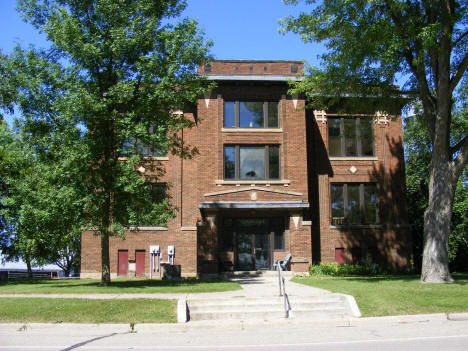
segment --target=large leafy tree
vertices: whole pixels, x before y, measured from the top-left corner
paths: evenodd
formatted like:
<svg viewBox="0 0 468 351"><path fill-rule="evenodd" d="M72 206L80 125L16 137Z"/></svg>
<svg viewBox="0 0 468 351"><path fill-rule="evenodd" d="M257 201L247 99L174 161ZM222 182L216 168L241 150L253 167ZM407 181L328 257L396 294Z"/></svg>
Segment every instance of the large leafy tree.
<svg viewBox="0 0 468 351"><path fill-rule="evenodd" d="M424 213L428 206L428 197L431 151L431 143L429 134L424 125L424 117L419 113L405 117L404 131L406 162L406 173L407 199L409 206L409 215L412 231L414 260L418 268L421 264L423 245L424 221ZM449 265L452 270L463 271L468 270L468 166L464 171L458 181L455 192L451 228L448 245ZM468 122L466 114L468 110L465 109L454 111L452 126L455 136L463 133ZM420 112L417 107L415 111Z"/></svg>
<svg viewBox="0 0 468 351"><path fill-rule="evenodd" d="M397 78L407 81L402 89L421 103L425 124L429 134L431 152L429 187L429 202L424 219L424 245L421 278L422 282L446 282L452 280L448 264L448 244L455 189L459 178L468 161L468 151L467 130L457 137L452 132L452 109L461 81L467 77L468 57L468 5L466 1L448 0L444 1L396 0L353 1L341 0L325 0L321 2L305 0L311 7L310 13L301 13L297 18L287 17L282 21L283 29L301 34L302 40L323 42L328 50L322 57L324 71L315 71L301 84L304 91L312 96L319 91L323 94L331 96L352 90L355 95L381 94L382 100L396 92L391 88ZM295 4L299 0L285 0L286 3Z"/></svg>
<svg viewBox="0 0 468 351"><path fill-rule="evenodd" d="M179 131L193 124L182 114L173 114L174 109L183 109L191 104L209 88L209 84L196 74L196 66L206 61L210 44L203 39L195 21L187 19L175 20L185 8L186 2L182 0L18 0L18 7L25 19L45 33L50 43L49 51L37 54L43 65L56 67L74 78L61 80L57 75L57 85L49 90L51 104L26 111L26 125L33 135L52 129L64 120L66 125L77 126L85 132L81 142L84 146L79 155L85 167L84 174L70 162L70 177L80 179L86 190L86 198L83 209L88 227L93 229L101 238L102 275L101 284L110 285L109 236L123 234L129 225L163 222L172 212L167 200L152 202L147 190L151 180L138 171L141 165L153 175L158 175L157 165L135 154L136 143L128 142L135 139L154 150L164 148L183 157L190 157L194 150L183 144ZM17 84L16 88L20 97L34 95L34 91ZM12 78L31 68L26 59L23 66L17 65ZM42 87L49 83L40 81L37 86ZM122 155L127 156L126 162L121 159Z"/></svg>

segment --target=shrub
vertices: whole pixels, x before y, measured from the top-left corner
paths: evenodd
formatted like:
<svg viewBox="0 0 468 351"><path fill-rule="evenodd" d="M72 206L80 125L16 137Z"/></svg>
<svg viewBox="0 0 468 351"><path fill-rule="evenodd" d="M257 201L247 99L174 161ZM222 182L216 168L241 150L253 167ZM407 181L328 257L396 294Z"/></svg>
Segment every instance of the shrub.
<svg viewBox="0 0 468 351"><path fill-rule="evenodd" d="M309 272L311 276L344 276L367 275L375 275L383 273L381 267L377 264L368 259L364 259L360 264L339 264L335 262L333 263L321 263L317 265L310 265Z"/></svg>

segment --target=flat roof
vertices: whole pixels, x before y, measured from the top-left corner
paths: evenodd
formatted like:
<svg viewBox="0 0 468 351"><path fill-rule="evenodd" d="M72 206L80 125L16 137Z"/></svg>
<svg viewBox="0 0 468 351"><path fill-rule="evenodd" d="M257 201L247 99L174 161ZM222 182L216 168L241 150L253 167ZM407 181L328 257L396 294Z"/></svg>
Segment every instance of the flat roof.
<svg viewBox="0 0 468 351"><path fill-rule="evenodd" d="M278 81L282 82L293 81L299 81L303 79L295 76L287 75L232 75L222 74L220 75L205 75L207 80L212 80L235 81Z"/></svg>
<svg viewBox="0 0 468 351"><path fill-rule="evenodd" d="M199 204L199 209L278 209L301 208L309 208L309 203L302 202L296 201L281 201L259 202L245 202L215 201L213 202L204 202Z"/></svg>
<svg viewBox="0 0 468 351"><path fill-rule="evenodd" d="M303 64L303 61L297 60L249 60L235 59L229 60L231 59L221 59L219 60L214 60L211 62L231 62L248 63L252 62L253 63L290 63Z"/></svg>

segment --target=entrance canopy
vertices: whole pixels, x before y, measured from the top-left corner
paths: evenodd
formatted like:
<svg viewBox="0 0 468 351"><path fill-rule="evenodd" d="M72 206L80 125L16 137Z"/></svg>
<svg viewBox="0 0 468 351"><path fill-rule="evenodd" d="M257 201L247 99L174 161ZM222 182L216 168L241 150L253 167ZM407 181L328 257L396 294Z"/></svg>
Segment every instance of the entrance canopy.
<svg viewBox="0 0 468 351"><path fill-rule="evenodd" d="M215 202L204 202L199 204L199 208L203 210L204 209L288 209L309 208L309 203L294 201L280 201L258 202L240 202L220 201Z"/></svg>

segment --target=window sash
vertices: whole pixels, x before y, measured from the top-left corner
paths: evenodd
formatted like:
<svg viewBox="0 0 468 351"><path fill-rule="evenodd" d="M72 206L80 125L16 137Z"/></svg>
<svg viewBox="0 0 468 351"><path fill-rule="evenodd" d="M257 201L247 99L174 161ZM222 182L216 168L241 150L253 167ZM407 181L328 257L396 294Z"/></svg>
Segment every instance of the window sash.
<svg viewBox="0 0 468 351"><path fill-rule="evenodd" d="M330 190L330 203L331 225L370 225L379 223L377 196L377 189L375 183L331 183ZM357 201L353 204L352 192L357 188L358 192L354 197Z"/></svg>
<svg viewBox="0 0 468 351"><path fill-rule="evenodd" d="M237 100L235 101L224 101L223 126L225 128L279 128L279 101L241 101ZM262 104L262 125L243 125L241 111L245 108L245 104L251 104L256 103Z"/></svg>
<svg viewBox="0 0 468 351"><path fill-rule="evenodd" d="M329 156L346 157L354 157L373 156L375 155L374 134L374 129L371 120L368 118L355 117L357 118L333 117L329 117L328 124L328 132ZM339 121L339 135L333 135L338 126L338 123L334 123L334 121ZM366 129L369 135L365 135L372 140L363 140ZM368 127L370 123L370 129ZM338 153L335 151L339 150Z"/></svg>
<svg viewBox="0 0 468 351"><path fill-rule="evenodd" d="M224 179L229 180L265 180L280 179L281 175L281 165L279 145L252 145L224 145L223 155L224 161L223 167ZM241 173L241 151L249 148L263 148L263 159L261 160L263 163L263 177L255 178L244 177ZM234 153L234 177L232 177L232 153ZM277 158L277 167L270 169L273 164L274 158ZM277 152L274 152L276 148Z"/></svg>

